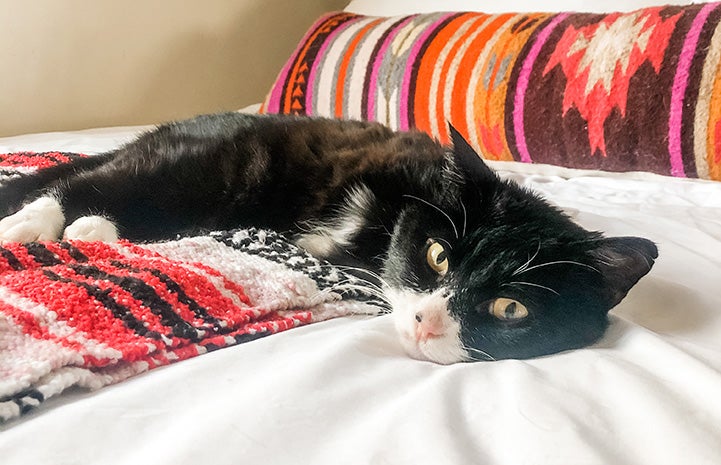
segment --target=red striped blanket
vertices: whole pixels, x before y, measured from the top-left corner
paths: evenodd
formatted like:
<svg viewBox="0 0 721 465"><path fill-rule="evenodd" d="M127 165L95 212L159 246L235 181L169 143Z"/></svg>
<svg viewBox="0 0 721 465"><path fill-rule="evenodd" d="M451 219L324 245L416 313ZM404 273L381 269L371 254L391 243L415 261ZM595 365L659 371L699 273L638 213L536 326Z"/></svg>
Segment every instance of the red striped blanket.
<svg viewBox="0 0 721 465"><path fill-rule="evenodd" d="M361 291L361 281L328 264L319 261L291 244L279 233L251 228L217 232L165 242L136 244L124 241L114 244L74 241L0 245L0 423L19 416L73 386L96 389L163 365L331 317L356 313L377 313L370 296ZM16 169L24 170L65 162L74 154L0 154L0 176L12 176Z"/></svg>

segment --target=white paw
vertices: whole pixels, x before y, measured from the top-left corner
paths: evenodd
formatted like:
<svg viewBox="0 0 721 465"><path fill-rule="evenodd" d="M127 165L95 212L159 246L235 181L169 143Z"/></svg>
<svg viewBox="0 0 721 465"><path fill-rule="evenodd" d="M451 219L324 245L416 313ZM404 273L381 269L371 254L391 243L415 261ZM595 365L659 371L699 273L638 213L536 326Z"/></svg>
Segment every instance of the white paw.
<svg viewBox="0 0 721 465"><path fill-rule="evenodd" d="M54 240L58 239L65 221L61 206L57 200L51 197L42 197L23 207L16 213L0 220L0 243L9 242L30 242L40 240Z"/></svg>
<svg viewBox="0 0 721 465"><path fill-rule="evenodd" d="M116 242L118 239L118 234L116 226L110 221L100 216L87 216L79 218L65 229L63 239L89 241Z"/></svg>

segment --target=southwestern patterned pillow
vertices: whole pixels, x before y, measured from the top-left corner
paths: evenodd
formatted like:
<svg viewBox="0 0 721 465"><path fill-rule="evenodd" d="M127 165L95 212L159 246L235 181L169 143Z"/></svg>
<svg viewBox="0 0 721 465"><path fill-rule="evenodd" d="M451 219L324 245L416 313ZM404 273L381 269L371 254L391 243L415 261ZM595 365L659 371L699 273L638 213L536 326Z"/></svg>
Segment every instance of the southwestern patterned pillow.
<svg viewBox="0 0 721 465"><path fill-rule="evenodd" d="M512 13L493 15L478 13L441 13L385 18L333 12L314 24L282 70L267 97L261 111L372 119L400 129L417 128L448 142L447 120L460 130L487 160L512 160L616 171L648 171L679 176L721 179L721 3L707 3L698 5L655 7L628 13L598 14L562 13Z"/></svg>

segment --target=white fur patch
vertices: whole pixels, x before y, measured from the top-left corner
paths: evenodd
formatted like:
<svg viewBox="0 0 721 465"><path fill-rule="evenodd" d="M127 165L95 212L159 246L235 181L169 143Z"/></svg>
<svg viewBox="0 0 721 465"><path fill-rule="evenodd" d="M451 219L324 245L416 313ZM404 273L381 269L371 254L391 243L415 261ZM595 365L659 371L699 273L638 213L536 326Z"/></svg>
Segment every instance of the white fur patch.
<svg viewBox="0 0 721 465"><path fill-rule="evenodd" d="M16 213L0 220L0 243L9 242L30 242L40 240L57 240L60 236L65 220L61 205L55 198L47 196L38 199L26 205Z"/></svg>
<svg viewBox="0 0 721 465"><path fill-rule="evenodd" d="M105 218L98 216L85 216L79 218L65 229L63 239L89 241L116 242L118 239L118 233L115 224Z"/></svg>
<svg viewBox="0 0 721 465"><path fill-rule="evenodd" d="M339 248L348 247L354 237L366 224L365 214L371 206L375 196L364 184L351 189L346 197L344 205L340 208L336 217L327 224L320 224L312 225L310 232L301 235L295 242L299 247L303 248L313 255L320 258L327 257Z"/></svg>
<svg viewBox="0 0 721 465"><path fill-rule="evenodd" d="M460 323L452 318L448 311L448 297L443 289L439 289L432 293L421 293L406 289L387 289L385 293L391 302L395 326L400 338L401 343L406 351L411 357L422 360L426 360L441 364L449 364L468 360L468 353L464 350L460 337ZM419 336L419 326L424 318L431 318L441 323L436 323L442 330L436 332L434 336L427 339Z"/></svg>

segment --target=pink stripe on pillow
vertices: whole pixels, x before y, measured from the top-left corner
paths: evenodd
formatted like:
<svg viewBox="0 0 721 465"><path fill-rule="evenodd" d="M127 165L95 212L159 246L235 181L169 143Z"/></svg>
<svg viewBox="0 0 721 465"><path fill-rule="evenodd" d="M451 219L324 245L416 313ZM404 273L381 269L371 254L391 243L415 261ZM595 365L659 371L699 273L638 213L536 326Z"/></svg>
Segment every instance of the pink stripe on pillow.
<svg viewBox="0 0 721 465"><path fill-rule="evenodd" d="M708 17L713 10L718 7L719 3L705 4L696 16L686 37L679 59L679 63L674 80L672 91L669 124L669 152L671 167L671 175L681 177L686 177L682 155L682 122L684 101L689 79L689 73L697 47L700 35Z"/></svg>
<svg viewBox="0 0 721 465"><path fill-rule="evenodd" d="M538 57L543 46L546 43L554 29L565 19L569 16L568 12L555 17L539 34L524 62L518 80L514 102L513 119L517 148L522 162L533 163L526 143L524 123L525 96L530 80L530 76L535 62Z"/></svg>

